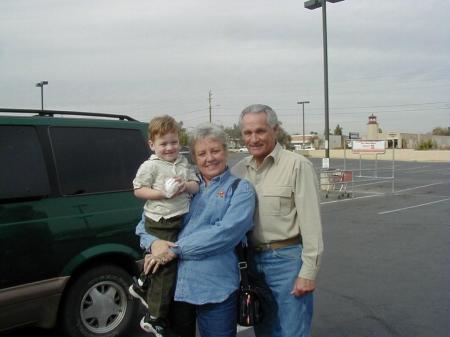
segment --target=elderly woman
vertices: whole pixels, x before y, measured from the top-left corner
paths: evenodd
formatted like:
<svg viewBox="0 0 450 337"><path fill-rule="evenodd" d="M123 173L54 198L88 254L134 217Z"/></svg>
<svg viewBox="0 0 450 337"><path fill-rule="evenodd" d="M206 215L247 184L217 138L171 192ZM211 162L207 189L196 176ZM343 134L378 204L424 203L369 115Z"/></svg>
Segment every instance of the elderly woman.
<svg viewBox="0 0 450 337"><path fill-rule="evenodd" d="M191 153L201 175L200 190L192 199L189 213L183 218L183 227L175 243L156 239L141 232L141 240L149 240L152 255L147 255L144 264L145 271L150 272L174 259L178 259L178 270L174 301L188 303L196 310L198 328L202 337L236 337L237 299L237 290L239 286L238 262L235 252L236 245L241 242L253 225L253 216L255 205L255 194L251 185L246 180L240 180L231 174L227 166L228 153L225 134L222 129L210 124L206 124L196 128L191 137Z"/></svg>

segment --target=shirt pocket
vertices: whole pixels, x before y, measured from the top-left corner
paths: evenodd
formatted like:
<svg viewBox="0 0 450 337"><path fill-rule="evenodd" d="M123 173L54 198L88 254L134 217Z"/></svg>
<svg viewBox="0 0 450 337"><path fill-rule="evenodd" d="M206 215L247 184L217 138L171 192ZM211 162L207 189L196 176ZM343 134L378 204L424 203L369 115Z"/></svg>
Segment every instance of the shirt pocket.
<svg viewBox="0 0 450 337"><path fill-rule="evenodd" d="M260 209L260 213L268 215L287 215L291 211L293 203L292 196L292 186L285 186L269 185L264 188L262 196L259 207Z"/></svg>

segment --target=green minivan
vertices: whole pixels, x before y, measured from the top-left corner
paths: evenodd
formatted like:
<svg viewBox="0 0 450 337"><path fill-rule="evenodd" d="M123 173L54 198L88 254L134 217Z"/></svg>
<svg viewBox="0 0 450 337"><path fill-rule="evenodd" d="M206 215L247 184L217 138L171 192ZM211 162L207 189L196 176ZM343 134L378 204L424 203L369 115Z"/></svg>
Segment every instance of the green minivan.
<svg viewBox="0 0 450 337"><path fill-rule="evenodd" d="M138 272L137 262L143 257L134 230L141 216L143 202L135 198L132 191L132 181L139 166L150 154L147 144L147 125L124 115L103 114L67 111L15 109L0 109L0 331L26 325L32 325L45 328L60 327L65 336L75 337L126 336L131 324L135 325L139 304L129 295L127 290L132 281L131 276Z"/></svg>

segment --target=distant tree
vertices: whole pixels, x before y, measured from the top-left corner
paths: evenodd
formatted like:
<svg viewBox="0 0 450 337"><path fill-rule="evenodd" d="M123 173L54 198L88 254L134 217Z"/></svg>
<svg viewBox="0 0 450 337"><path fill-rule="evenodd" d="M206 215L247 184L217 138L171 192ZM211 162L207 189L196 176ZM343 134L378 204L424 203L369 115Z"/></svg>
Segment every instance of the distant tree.
<svg viewBox="0 0 450 337"><path fill-rule="evenodd" d="M342 134L343 129L342 128L338 123L334 130L334 135L342 135Z"/></svg>
<svg viewBox="0 0 450 337"><path fill-rule="evenodd" d="M449 136L450 136L450 128L438 127L437 127L432 130L432 135Z"/></svg>
<svg viewBox="0 0 450 337"><path fill-rule="evenodd" d="M429 140L423 141L416 146L416 150L428 150L437 149L438 147L436 142L430 139Z"/></svg>
<svg viewBox="0 0 450 337"><path fill-rule="evenodd" d="M225 127L224 130L225 132L230 138L235 139L241 139L241 134L239 126L236 124L234 124L233 127Z"/></svg>
<svg viewBox="0 0 450 337"><path fill-rule="evenodd" d="M277 138L277 141L287 149L291 149L291 136L280 126L279 125L279 130Z"/></svg>
<svg viewBox="0 0 450 337"><path fill-rule="evenodd" d="M383 132L381 128L378 128L378 133L382 133Z"/></svg>
<svg viewBox="0 0 450 337"><path fill-rule="evenodd" d="M188 143L188 135L186 130L183 126L183 122L181 121L179 122L180 130L179 139L180 143L182 146L186 146Z"/></svg>
<svg viewBox="0 0 450 337"><path fill-rule="evenodd" d="M277 140L280 144L287 148L291 148L291 137L280 125ZM231 138L229 139L238 139L241 143L242 145L242 138L240 129L238 125L234 123L233 127L228 127L224 128L225 133Z"/></svg>

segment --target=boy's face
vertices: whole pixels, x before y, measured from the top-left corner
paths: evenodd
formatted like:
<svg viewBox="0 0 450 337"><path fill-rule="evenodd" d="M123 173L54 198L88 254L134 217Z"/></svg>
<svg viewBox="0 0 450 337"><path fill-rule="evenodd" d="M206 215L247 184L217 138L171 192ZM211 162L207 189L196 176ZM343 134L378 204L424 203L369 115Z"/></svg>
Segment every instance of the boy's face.
<svg viewBox="0 0 450 337"><path fill-rule="evenodd" d="M171 132L164 135L157 135L153 141L149 139L149 145L152 151L161 159L170 162L174 162L177 158L179 154L180 146L179 142L178 133Z"/></svg>

